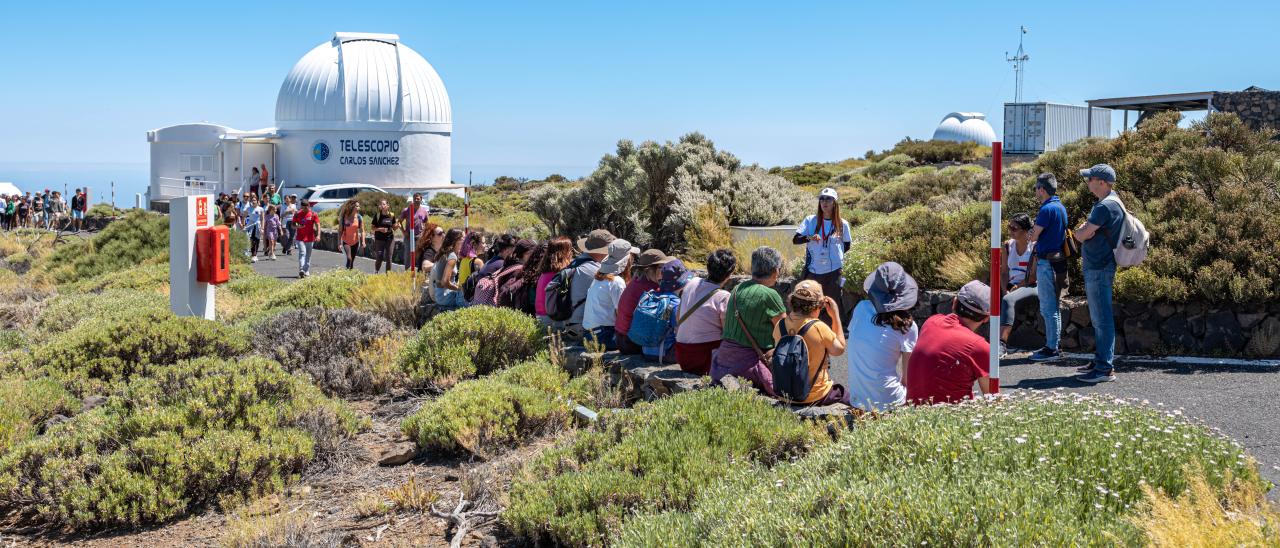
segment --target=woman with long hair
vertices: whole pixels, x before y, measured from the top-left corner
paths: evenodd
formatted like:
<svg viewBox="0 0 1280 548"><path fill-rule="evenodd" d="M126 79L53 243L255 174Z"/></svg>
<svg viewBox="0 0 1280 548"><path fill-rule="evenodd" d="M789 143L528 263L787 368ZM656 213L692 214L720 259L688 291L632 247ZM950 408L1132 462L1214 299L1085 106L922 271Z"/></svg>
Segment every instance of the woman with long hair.
<svg viewBox="0 0 1280 548"><path fill-rule="evenodd" d="M454 228L447 231L443 238L440 252L443 257L435 262L431 274L431 281L437 309L441 311L456 309L465 306L465 300L458 281L457 268L459 261L458 251L460 251L464 233L461 229Z"/></svg>
<svg viewBox="0 0 1280 548"><path fill-rule="evenodd" d="M417 258L422 270L429 271L434 267L435 263L443 257L441 254L443 242L445 234L445 229L436 223L428 222L422 231L423 237L419 238L415 244L417 249Z"/></svg>
<svg viewBox="0 0 1280 548"><path fill-rule="evenodd" d="M619 238L609 243L607 257L603 260L588 290L586 299L583 305L584 312L582 326L585 331L584 340L594 341L607 351L616 350L615 327L618 305L627 283L622 274L631 268L631 244L627 241Z"/></svg>
<svg viewBox="0 0 1280 548"><path fill-rule="evenodd" d="M341 206L338 216L338 222L343 251L346 258L346 269L352 269L365 235L358 202L354 199L350 199Z"/></svg>
<svg viewBox="0 0 1280 548"><path fill-rule="evenodd" d="M850 322L848 345L848 362L849 404L869 412L882 412L904 404L906 397L906 366L917 341L919 331L911 313L917 301L918 289L916 282L898 263L887 262L878 266L864 281L863 288L868 297L855 305Z"/></svg>
<svg viewBox="0 0 1280 548"><path fill-rule="evenodd" d="M389 209L389 202L385 199L381 199L378 204L379 210L373 217L371 222L373 226L374 237L372 245L375 264L375 275L379 272L384 264L388 273L391 268L391 254L394 241L395 217Z"/></svg>
<svg viewBox="0 0 1280 548"><path fill-rule="evenodd" d="M520 274L519 295L511 295L512 301L508 305L532 316L536 316L536 303L537 283L542 274L541 267L548 245L545 240L536 244L530 253ZM500 293L499 305L503 305L502 297Z"/></svg>
<svg viewBox="0 0 1280 548"><path fill-rule="evenodd" d="M843 257L851 245L851 231L849 223L841 218L837 194L834 188L824 188L819 194L816 213L805 218L793 237L793 243L806 246L805 270L803 278L815 280L821 285L824 295L833 298L843 319L842 300L842 279ZM833 320L825 309L820 311L820 318L830 326L834 326Z"/></svg>
<svg viewBox="0 0 1280 548"><path fill-rule="evenodd" d="M548 317L546 307L546 290L547 286L557 273L569 266L574 257L574 243L570 238L563 236L555 236L548 241L543 257L538 266L539 275L537 279L534 298L535 310L535 316L541 325L545 327L560 327Z"/></svg>

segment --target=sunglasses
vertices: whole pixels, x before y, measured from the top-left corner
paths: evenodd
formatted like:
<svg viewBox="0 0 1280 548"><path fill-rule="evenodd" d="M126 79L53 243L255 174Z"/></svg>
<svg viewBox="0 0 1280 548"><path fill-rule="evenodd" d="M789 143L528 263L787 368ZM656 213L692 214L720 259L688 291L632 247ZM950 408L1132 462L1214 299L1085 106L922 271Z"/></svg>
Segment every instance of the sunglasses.
<svg viewBox="0 0 1280 548"><path fill-rule="evenodd" d="M818 199L822 202L830 201L834 201L834 198L830 197L827 197L823 196L825 197L821 197Z"/></svg>

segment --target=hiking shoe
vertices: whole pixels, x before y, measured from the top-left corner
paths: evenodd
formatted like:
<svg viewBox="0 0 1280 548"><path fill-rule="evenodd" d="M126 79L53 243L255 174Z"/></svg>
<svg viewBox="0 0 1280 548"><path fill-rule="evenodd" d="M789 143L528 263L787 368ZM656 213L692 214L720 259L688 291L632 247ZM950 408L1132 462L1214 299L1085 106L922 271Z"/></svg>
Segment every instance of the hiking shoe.
<svg viewBox="0 0 1280 548"><path fill-rule="evenodd" d="M1112 371L1104 371L1095 369L1089 373L1075 377L1079 381L1093 384L1116 381L1116 377Z"/></svg>
<svg viewBox="0 0 1280 548"><path fill-rule="evenodd" d="M999 358L1003 359L1007 358L1008 353L1006 344L1004 341L1000 341Z"/></svg>
<svg viewBox="0 0 1280 548"><path fill-rule="evenodd" d="M1056 349L1050 349L1046 347L1043 347L1038 350L1029 357L1030 361L1040 362L1054 360L1061 357L1061 352Z"/></svg>
<svg viewBox="0 0 1280 548"><path fill-rule="evenodd" d="M1087 374L1093 372L1095 368L1095 364L1091 361L1083 366L1076 368L1077 373L1082 374Z"/></svg>
<svg viewBox="0 0 1280 548"><path fill-rule="evenodd" d="M300 270L298 274L298 277L299 279L307 277L306 276L306 272Z"/></svg>
<svg viewBox="0 0 1280 548"><path fill-rule="evenodd" d="M251 258L251 262L254 263L255 263L258 261L258 257L256 256L252 256Z"/></svg>

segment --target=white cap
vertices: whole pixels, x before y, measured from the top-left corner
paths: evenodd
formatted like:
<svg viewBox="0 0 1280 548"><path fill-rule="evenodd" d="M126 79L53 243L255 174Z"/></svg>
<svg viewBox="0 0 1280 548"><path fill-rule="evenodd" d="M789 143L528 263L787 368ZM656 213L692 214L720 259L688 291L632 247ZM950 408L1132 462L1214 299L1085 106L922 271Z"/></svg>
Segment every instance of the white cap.
<svg viewBox="0 0 1280 548"><path fill-rule="evenodd" d="M835 189L830 187L828 187L821 190L819 194L819 199L829 197L833 199L838 199L837 193Z"/></svg>

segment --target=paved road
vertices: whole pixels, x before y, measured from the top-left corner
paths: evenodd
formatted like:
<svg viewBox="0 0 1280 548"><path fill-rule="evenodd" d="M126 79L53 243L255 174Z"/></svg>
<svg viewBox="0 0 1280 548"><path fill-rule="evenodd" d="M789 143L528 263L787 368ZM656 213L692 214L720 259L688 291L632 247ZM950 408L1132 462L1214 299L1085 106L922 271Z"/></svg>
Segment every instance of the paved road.
<svg viewBox="0 0 1280 548"><path fill-rule="evenodd" d="M1117 382L1092 385L1074 380L1075 368L1084 365L1085 361L1067 359L1051 364L1030 362L1024 353L1015 353L1002 364L1000 384L1003 391L1018 389L1062 389L1074 392L1106 394L1129 398L1145 399L1174 409L1181 408L1186 416L1199 420L1237 440L1259 461L1262 474L1276 486L1268 495L1273 500L1280 500L1280 367L1254 367L1203 365L1184 365L1165 362L1117 362ZM847 379L848 364L844 356L832 360L832 379L839 384Z"/></svg>
<svg viewBox="0 0 1280 548"><path fill-rule="evenodd" d="M1084 393L1097 393L1144 399L1173 408L1182 408L1187 416L1200 420L1241 442L1260 463L1263 474L1273 483L1280 485L1280 419L1280 368L1212 366L1192 366L1167 363L1120 363L1117 367L1118 382L1090 385L1073 380L1074 368L1083 365L1084 361L1067 359L1055 364L1037 364L1025 359L1028 353L1013 353L1002 368L1001 388L1006 391L1014 389L1062 389ZM297 256L282 256L276 261L260 261L254 264L256 272L290 281L297 279ZM312 274L346 266L342 254L316 250L312 262ZM833 358L832 373L835 383L846 383L848 367L847 358ZM373 272L373 260L358 257L356 267L365 272ZM1280 500L1280 486L1270 493L1272 500Z"/></svg>

